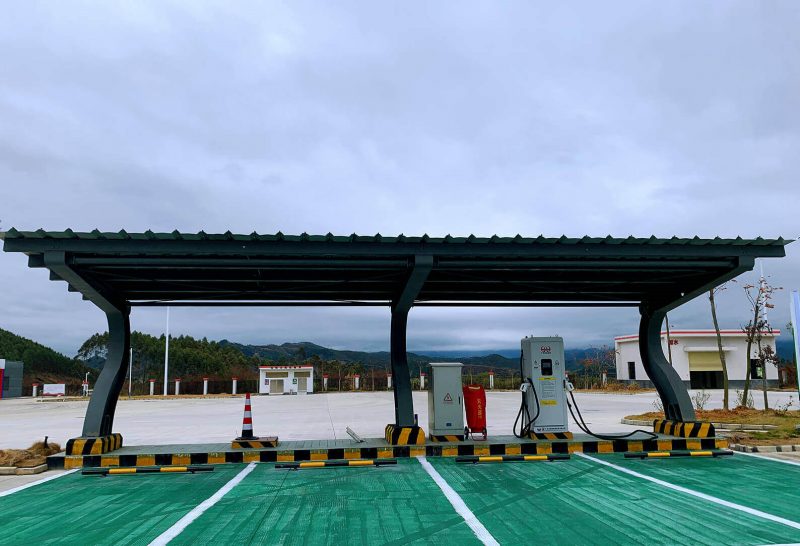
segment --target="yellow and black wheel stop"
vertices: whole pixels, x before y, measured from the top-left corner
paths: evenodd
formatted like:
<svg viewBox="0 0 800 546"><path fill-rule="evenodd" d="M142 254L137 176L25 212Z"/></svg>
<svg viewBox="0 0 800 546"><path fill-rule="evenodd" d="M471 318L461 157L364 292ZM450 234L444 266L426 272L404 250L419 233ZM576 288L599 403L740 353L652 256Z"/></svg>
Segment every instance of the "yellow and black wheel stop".
<svg viewBox="0 0 800 546"><path fill-rule="evenodd" d="M553 453L555 454L529 455L517 455L461 456L456 458L456 463L471 463L475 464L480 463L522 462L545 461L549 461L570 460L570 454Z"/></svg>
<svg viewBox="0 0 800 546"><path fill-rule="evenodd" d="M351 460L308 461L300 462L280 463L275 465L275 469L288 469L292 470L318 468L341 467L363 467L372 466L377 467L387 465L397 465L397 459L353 459Z"/></svg>
<svg viewBox="0 0 800 546"><path fill-rule="evenodd" d="M733 454L731 450L711 449L709 450L679 450L663 451L641 452L626 452L624 455L625 458L637 458L641 459L650 458L692 457L710 457L729 456Z"/></svg>
<svg viewBox="0 0 800 546"><path fill-rule="evenodd" d="M105 476L109 475L136 474L161 473L185 473L210 472L214 470L214 467L209 465L190 465L186 466L159 466L137 467L121 467L99 468L86 468L82 470L82 475L98 475Z"/></svg>

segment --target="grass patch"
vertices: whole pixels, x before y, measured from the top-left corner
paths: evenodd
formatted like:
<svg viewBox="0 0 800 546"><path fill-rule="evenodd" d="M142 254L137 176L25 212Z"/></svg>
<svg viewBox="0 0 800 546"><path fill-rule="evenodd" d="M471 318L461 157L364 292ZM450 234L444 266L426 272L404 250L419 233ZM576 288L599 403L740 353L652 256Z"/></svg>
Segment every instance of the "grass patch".
<svg viewBox="0 0 800 546"><path fill-rule="evenodd" d="M17 467L31 467L40 465L46 463L46 457L58 453L62 450L59 444L52 442L45 443L43 442L36 442L27 449L14 449L0 450L0 466Z"/></svg>
<svg viewBox="0 0 800 546"><path fill-rule="evenodd" d="M731 423L747 425L775 425L777 429L756 432L734 431L726 434L732 442L762 445L800 444L800 432L796 428L800 423L800 411L776 410L761 410L741 407L725 411L721 409L696 411L697 420L718 423ZM626 419L642 420L665 419L663 412L649 412L641 414L627 416Z"/></svg>

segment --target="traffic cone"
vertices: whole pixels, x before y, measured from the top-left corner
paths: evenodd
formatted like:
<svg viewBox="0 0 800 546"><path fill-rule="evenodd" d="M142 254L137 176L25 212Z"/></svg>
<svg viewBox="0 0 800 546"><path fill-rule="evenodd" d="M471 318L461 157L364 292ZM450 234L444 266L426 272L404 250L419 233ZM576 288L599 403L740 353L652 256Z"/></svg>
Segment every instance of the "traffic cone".
<svg viewBox="0 0 800 546"><path fill-rule="evenodd" d="M252 416L250 394L247 392L245 400L245 405L243 418L242 435L235 440L257 440L258 438L253 435Z"/></svg>

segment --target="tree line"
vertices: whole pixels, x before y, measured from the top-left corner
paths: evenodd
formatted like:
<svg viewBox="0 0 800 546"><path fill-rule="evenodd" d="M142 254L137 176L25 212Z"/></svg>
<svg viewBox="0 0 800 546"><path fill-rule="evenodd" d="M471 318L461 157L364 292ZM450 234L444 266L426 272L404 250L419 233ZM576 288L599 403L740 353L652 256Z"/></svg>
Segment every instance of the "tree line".
<svg viewBox="0 0 800 546"><path fill-rule="evenodd" d="M26 383L39 380L43 380L49 377L60 377L65 376L69 377L82 378L89 369L83 362L76 358L70 358L47 347L31 340L0 328L0 358L13 361L22 361L24 365L23 374Z"/></svg>

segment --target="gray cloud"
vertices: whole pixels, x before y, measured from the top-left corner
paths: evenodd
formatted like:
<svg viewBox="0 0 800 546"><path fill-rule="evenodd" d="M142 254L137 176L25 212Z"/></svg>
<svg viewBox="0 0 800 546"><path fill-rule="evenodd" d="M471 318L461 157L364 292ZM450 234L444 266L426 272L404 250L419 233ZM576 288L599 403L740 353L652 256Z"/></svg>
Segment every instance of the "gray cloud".
<svg viewBox="0 0 800 546"><path fill-rule="evenodd" d="M800 86L800 5L790 2L572 4L568 6L524 3L458 5L280 3L140 3L128 5L18 4L0 22L0 215L3 227L191 231L477 234L798 236ZM636 312L615 310L417 310L412 315L410 344L416 348L495 348L515 345L526 332L553 329L578 343L600 343L636 329ZM340 347L386 348L388 323L385 310L277 310L175 311L174 331L254 342L306 339ZM0 255L3 283L14 288L0 292L1 326L72 353L83 338L106 326L99 312L13 255ZM794 244L785 260L765 261L765 270L780 287L797 288L800 259ZM719 297L723 324L732 328L746 321L746 301L736 286ZM707 304L702 298L671 314L680 327L709 327ZM157 333L163 328L163 311L135 311L134 327ZM785 293L778 296L772 322L782 327L788 319Z"/></svg>

